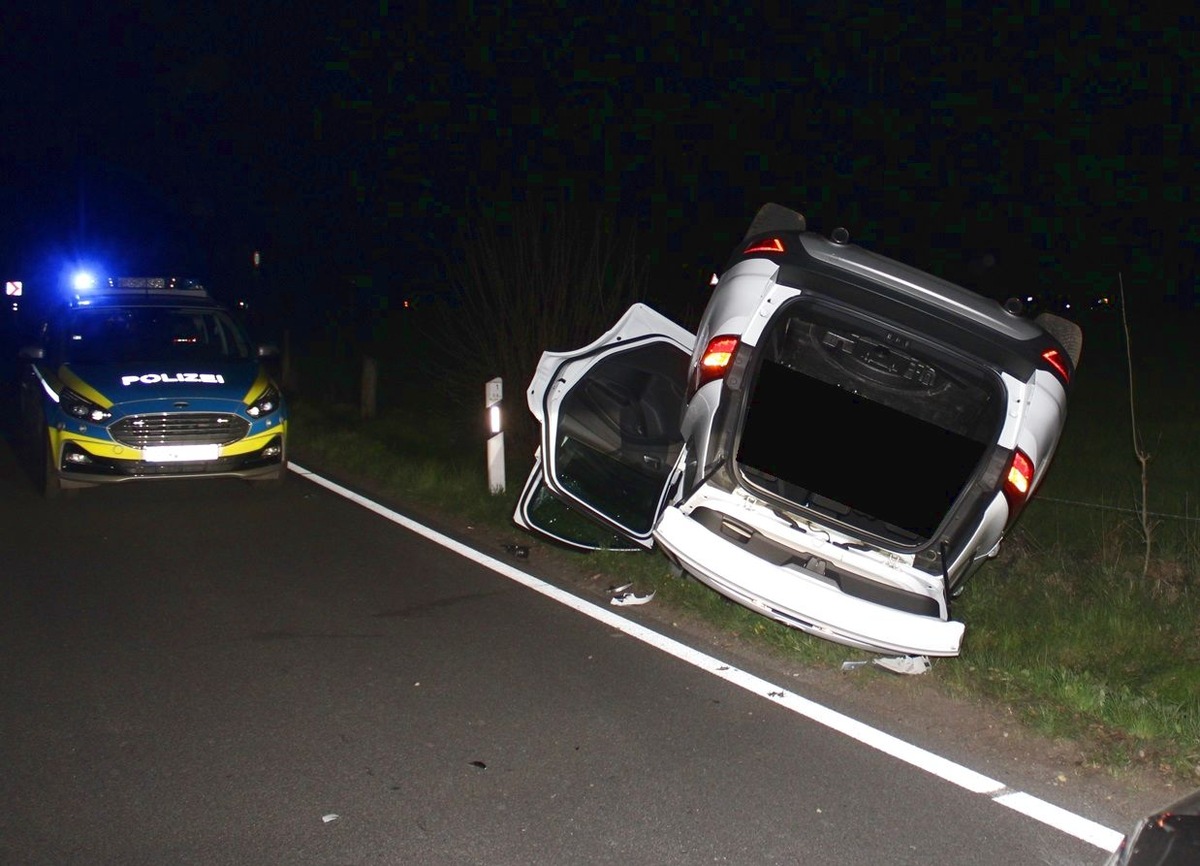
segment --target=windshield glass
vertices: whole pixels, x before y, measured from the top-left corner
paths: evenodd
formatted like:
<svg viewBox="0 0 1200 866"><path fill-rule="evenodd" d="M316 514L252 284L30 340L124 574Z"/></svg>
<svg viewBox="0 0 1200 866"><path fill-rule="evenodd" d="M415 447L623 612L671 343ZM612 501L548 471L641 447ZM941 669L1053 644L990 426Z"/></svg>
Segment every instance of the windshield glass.
<svg viewBox="0 0 1200 866"><path fill-rule="evenodd" d="M92 308L73 311L64 333L63 358L69 363L223 361L248 359L251 355L250 345L244 334L227 314L217 309L132 307L128 308Z"/></svg>

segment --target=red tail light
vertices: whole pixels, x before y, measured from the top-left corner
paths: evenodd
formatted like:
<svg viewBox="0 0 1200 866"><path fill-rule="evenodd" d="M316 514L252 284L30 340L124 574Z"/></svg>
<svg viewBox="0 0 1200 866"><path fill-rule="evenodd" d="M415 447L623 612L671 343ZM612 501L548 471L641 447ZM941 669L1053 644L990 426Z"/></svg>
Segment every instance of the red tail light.
<svg viewBox="0 0 1200 866"><path fill-rule="evenodd" d="M770 238L755 242L746 248L742 254L759 253L770 253L774 254L786 252L780 238Z"/></svg>
<svg viewBox="0 0 1200 866"><path fill-rule="evenodd" d="M1041 358L1056 372L1057 372L1064 382L1069 384L1070 377L1067 365L1061 353L1056 348L1050 348L1043 352Z"/></svg>
<svg viewBox="0 0 1200 866"><path fill-rule="evenodd" d="M696 382L691 391L693 393L707 383L723 377L729 369L739 344L739 337L726 335L712 338L707 345L697 364Z"/></svg>
<svg viewBox="0 0 1200 866"><path fill-rule="evenodd" d="M1027 501L1034 476L1034 465L1028 456L1018 449L1015 451L1004 481L1003 489L1009 503L1010 519L1014 518Z"/></svg>

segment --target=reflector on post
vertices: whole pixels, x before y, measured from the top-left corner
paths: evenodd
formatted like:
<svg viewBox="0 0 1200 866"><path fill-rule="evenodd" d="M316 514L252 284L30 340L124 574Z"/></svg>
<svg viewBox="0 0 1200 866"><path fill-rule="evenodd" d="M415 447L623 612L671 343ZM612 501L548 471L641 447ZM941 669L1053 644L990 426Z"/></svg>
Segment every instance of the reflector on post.
<svg viewBox="0 0 1200 866"><path fill-rule="evenodd" d="M498 377L485 383L485 408L487 412L489 429L492 434L488 440L486 452L489 490L494 495L504 492L506 488L505 471L504 446L500 405L502 398L502 379Z"/></svg>

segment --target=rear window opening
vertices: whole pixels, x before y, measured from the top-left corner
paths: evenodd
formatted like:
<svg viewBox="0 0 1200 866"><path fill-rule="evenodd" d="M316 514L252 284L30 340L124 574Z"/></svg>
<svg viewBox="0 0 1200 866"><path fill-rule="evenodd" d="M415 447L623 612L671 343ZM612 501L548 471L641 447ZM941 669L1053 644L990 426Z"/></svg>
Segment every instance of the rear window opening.
<svg viewBox="0 0 1200 866"><path fill-rule="evenodd" d="M1004 402L1001 381L987 371L908 335L803 301L785 310L762 339L759 366L749 393L737 453L737 468L748 486L896 545L915 548L929 541L990 450L1002 420Z"/></svg>

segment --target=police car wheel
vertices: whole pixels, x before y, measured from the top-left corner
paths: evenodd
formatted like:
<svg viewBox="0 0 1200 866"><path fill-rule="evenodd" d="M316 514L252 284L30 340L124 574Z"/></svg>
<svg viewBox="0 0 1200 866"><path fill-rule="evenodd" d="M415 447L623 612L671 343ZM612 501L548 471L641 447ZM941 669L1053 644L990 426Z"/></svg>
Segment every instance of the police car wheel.
<svg viewBox="0 0 1200 866"><path fill-rule="evenodd" d="M254 487L261 489L273 489L283 485L288 475L287 464L285 463L279 467L277 473L265 476L261 476L254 479L250 480L250 484Z"/></svg>
<svg viewBox="0 0 1200 866"><path fill-rule="evenodd" d="M40 485L43 496L47 499L54 499L59 497L64 491L59 479L53 457L53 451L47 439L42 446L42 473L40 481Z"/></svg>
<svg viewBox="0 0 1200 866"><path fill-rule="evenodd" d="M46 447L44 441L47 434L44 416L40 409L23 413L23 425L21 440L22 457L26 460L31 462L33 466L37 466L43 458L43 451Z"/></svg>

